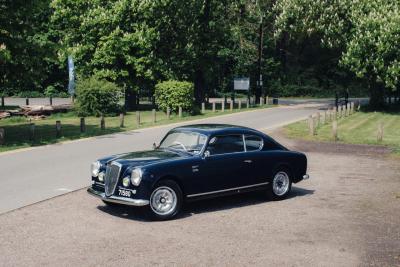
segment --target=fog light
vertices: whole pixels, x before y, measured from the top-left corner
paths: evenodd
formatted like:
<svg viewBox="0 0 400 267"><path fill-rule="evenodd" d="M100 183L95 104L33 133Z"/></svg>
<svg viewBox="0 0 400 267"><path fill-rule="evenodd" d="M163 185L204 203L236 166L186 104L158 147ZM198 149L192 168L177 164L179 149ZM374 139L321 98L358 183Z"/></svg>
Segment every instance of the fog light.
<svg viewBox="0 0 400 267"><path fill-rule="evenodd" d="M100 172L98 175L98 179L101 183L102 182L104 181L104 174L105 176L104 172Z"/></svg>
<svg viewBox="0 0 400 267"><path fill-rule="evenodd" d="M122 183L124 187L128 187L130 183L130 178L129 177L125 177L124 179L123 177Z"/></svg>

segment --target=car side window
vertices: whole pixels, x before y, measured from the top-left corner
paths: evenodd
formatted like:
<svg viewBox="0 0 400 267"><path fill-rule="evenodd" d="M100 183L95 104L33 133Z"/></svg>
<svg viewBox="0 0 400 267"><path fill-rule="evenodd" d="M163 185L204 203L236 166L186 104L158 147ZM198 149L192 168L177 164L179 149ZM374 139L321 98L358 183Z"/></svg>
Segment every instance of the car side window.
<svg viewBox="0 0 400 267"><path fill-rule="evenodd" d="M246 151L255 151L260 150L263 146L263 140L261 137L253 135L246 135L245 137Z"/></svg>
<svg viewBox="0 0 400 267"><path fill-rule="evenodd" d="M225 136L216 136L211 138L207 147L207 149L210 153L210 155L215 155L222 154L239 152L243 152L244 150L244 146L243 139L242 135L227 135Z"/></svg>

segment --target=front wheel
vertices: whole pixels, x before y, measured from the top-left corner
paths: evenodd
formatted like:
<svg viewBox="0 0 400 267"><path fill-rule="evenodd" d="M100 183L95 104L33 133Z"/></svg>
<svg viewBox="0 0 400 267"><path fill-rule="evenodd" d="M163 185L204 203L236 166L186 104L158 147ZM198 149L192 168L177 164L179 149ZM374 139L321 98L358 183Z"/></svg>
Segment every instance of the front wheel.
<svg viewBox="0 0 400 267"><path fill-rule="evenodd" d="M283 168L275 172L272 181L269 185L268 191L268 195L271 199L276 200L280 200L286 198L289 193L291 189L292 182L291 178L290 173L287 169Z"/></svg>
<svg viewBox="0 0 400 267"><path fill-rule="evenodd" d="M178 184L171 180L162 180L155 186L152 192L150 199L150 210L154 218L161 220L166 220L170 219L174 217L178 214L181 209L183 196L182 192Z"/></svg>

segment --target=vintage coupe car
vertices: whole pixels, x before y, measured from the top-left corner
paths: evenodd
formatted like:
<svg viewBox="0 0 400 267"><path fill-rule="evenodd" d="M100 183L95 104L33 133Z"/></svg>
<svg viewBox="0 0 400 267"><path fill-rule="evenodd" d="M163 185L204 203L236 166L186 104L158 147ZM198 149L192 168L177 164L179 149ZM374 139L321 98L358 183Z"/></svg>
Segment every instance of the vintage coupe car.
<svg viewBox="0 0 400 267"><path fill-rule="evenodd" d="M199 124L175 128L169 131L158 146L154 145L154 150L121 154L103 158L93 163L91 168L92 186L87 189L89 193L100 198L108 205L121 204L136 206L149 206L149 211L157 219L170 219L179 213L185 201L255 190L265 190L271 199L278 200L285 198L290 192L292 183L297 183L309 177L306 173L307 165L307 159L305 155L298 152L290 151L265 134L249 128L239 126L218 124Z"/></svg>

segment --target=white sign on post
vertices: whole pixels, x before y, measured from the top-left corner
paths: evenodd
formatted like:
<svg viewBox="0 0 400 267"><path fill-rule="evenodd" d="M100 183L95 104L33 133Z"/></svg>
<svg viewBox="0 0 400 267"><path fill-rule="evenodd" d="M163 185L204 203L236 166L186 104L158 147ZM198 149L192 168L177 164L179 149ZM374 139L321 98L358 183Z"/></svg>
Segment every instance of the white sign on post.
<svg viewBox="0 0 400 267"><path fill-rule="evenodd" d="M234 81L234 90L249 90L250 86L250 79L248 78L235 78Z"/></svg>

